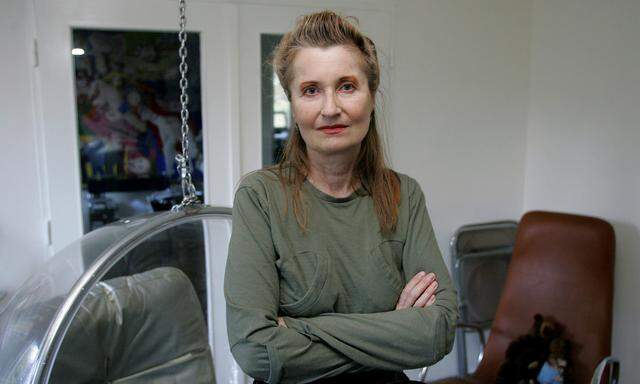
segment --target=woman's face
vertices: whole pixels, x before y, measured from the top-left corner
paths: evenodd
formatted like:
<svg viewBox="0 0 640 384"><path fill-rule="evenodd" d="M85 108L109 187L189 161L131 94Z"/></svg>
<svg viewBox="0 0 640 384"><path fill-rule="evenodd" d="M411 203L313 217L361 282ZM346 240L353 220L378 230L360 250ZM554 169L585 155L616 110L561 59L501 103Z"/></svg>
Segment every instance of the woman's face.
<svg viewBox="0 0 640 384"><path fill-rule="evenodd" d="M352 151L357 154L361 143L367 133L374 105L374 101L369 89L360 54L353 48L342 45L325 48L303 48L298 51L293 61L293 78L290 85L292 112L307 148L307 152L311 157L313 152L324 156Z"/></svg>

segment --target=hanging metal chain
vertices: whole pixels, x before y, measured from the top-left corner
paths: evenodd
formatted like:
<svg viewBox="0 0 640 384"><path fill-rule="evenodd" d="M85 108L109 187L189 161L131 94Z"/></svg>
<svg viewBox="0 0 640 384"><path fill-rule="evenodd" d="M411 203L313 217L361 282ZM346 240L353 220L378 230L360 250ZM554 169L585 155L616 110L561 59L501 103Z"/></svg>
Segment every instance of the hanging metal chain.
<svg viewBox="0 0 640 384"><path fill-rule="evenodd" d="M176 155L177 167L181 180L183 199L181 203L172 207L172 211L177 211L188 205L199 203L196 193L195 187L192 181L190 160L189 155L189 135L188 116L189 118L188 104L189 100L187 92L188 83L186 75L188 68L186 61L187 53L186 42L187 38L186 27L186 17L185 0L179 0L179 22L180 30L178 36L180 44L179 53L180 62L179 69L181 76L179 84L181 91L180 99L181 107L181 125L182 153Z"/></svg>

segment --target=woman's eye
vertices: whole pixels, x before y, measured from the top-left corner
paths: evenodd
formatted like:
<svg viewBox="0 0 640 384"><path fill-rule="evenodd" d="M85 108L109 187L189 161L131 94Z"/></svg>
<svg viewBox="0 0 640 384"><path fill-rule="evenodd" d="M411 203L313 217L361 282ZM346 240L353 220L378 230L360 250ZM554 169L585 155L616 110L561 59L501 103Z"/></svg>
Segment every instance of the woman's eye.
<svg viewBox="0 0 640 384"><path fill-rule="evenodd" d="M349 92L353 91L355 88L353 84L349 83L346 83L341 86L342 91L343 90Z"/></svg>
<svg viewBox="0 0 640 384"><path fill-rule="evenodd" d="M303 92L304 95L313 95L317 93L318 91L319 90L315 87L308 87L304 89Z"/></svg>

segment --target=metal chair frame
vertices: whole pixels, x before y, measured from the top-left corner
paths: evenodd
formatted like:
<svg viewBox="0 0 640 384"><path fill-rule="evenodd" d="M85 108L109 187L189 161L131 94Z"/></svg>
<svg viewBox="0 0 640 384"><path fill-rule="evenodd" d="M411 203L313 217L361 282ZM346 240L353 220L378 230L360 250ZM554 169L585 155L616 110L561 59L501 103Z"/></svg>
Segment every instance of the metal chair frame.
<svg viewBox="0 0 640 384"><path fill-rule="evenodd" d="M492 250L461 253L458 252L458 242L462 234L469 232L508 229L516 229L518 223L514 221L498 221L478 224L471 224L460 227L453 235L450 242L450 252L454 279L457 284L461 283L462 275L461 268L464 263L472 260L496 258L498 259L509 258L513 251L513 245L497 247ZM484 331L491 326L493 319L478 323L471 322L467 319L463 317L457 327L456 333L457 343L457 357L459 374L463 376L468 374L466 338L465 337L467 333L472 331L478 335L481 346L484 350L485 343ZM461 287L458 287L458 300L461 314L465 314L464 310L468 305L468 298L464 296ZM483 356L483 351L481 350L477 358L477 362L480 362Z"/></svg>

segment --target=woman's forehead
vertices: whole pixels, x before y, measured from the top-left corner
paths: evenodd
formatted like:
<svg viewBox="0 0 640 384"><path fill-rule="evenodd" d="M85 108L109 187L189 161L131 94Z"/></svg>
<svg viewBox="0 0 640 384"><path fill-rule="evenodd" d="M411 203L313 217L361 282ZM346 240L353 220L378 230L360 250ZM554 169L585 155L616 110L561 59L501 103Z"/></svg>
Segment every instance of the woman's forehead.
<svg viewBox="0 0 640 384"><path fill-rule="evenodd" d="M323 48L321 47L305 47L298 50L293 61L293 80L298 83L310 81L318 81L339 79L345 77L354 77L365 80L366 76L363 70L363 60L362 56L355 47L340 45Z"/></svg>

